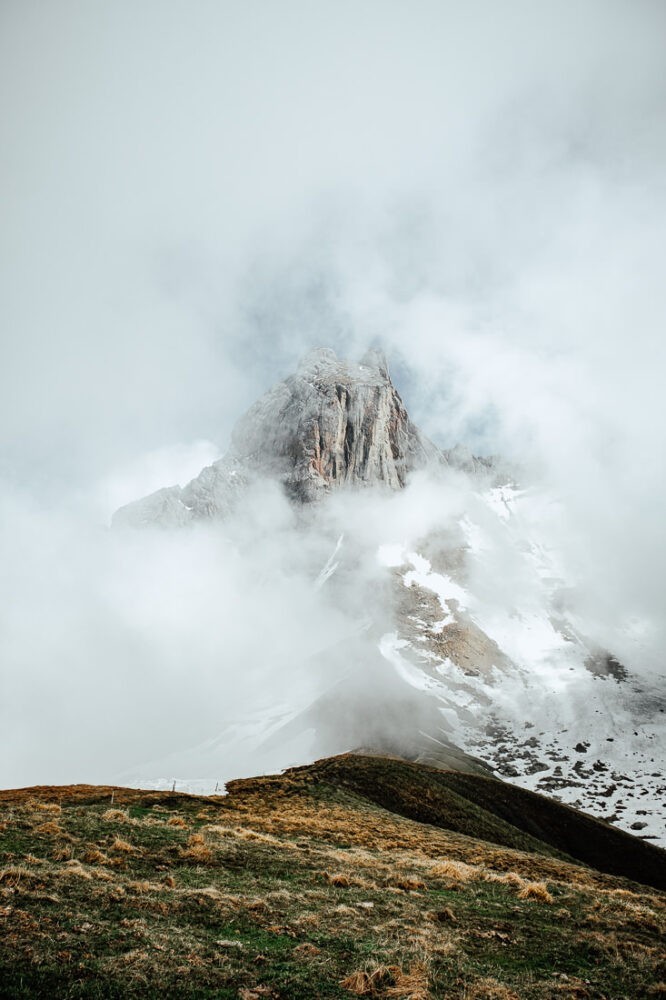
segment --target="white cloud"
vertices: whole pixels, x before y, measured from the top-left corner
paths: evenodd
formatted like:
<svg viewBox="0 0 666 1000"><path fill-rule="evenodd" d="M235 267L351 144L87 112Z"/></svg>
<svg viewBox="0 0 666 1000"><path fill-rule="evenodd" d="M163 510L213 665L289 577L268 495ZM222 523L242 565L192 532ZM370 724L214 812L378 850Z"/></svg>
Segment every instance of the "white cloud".
<svg viewBox="0 0 666 1000"><path fill-rule="evenodd" d="M666 491L663 389L666 299L661 271L666 230L663 5L649 0L588 0L581 4L395 2L161 3L95 5L71 0L48 6L23 0L2 6L0 38L3 230L0 236L0 299L3 303L0 456L5 527L3 558L16 615L4 640L7 691L21 690L12 718L17 744L38 765L44 749L25 718L46 719L56 703L63 723L104 686L93 664L97 647L114 652L101 660L117 705L145 651L147 677L156 677L161 662L184 662L188 627L202 664L212 663L214 609L203 592L218 585L204 547L162 557L148 539L124 562L92 524L135 493L188 476L226 446L235 417L310 346L327 343L354 356L374 340L383 340L411 413L429 434L450 445L458 438L522 461L566 502L568 515L550 530L581 578L582 598L607 627L621 610L663 621L666 557L661 499ZM164 622L146 596L162 590L139 564L164 558L165 588L181 557L188 568L179 587L165 595L167 649L154 645ZM93 581L99 570L101 587L123 592L124 573L137 573L139 619L122 624ZM285 551L259 531L272 557L258 563L272 581ZM275 611L275 642L298 631L298 622ZM49 694L37 712L34 690L40 684ZM152 684L146 681L136 702L142 709ZM232 600L226 576L218 603ZM176 704L167 694L163 719Z"/></svg>

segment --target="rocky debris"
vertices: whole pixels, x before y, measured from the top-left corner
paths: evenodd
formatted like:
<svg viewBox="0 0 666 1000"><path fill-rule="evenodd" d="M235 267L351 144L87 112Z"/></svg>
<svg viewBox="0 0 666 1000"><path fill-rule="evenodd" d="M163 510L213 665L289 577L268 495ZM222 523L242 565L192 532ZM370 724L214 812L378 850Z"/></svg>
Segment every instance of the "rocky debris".
<svg viewBox="0 0 666 1000"><path fill-rule="evenodd" d="M592 652L585 661L585 667L594 675L601 678L612 678L618 682L627 680L628 672L624 666L616 657L604 650L597 649Z"/></svg>

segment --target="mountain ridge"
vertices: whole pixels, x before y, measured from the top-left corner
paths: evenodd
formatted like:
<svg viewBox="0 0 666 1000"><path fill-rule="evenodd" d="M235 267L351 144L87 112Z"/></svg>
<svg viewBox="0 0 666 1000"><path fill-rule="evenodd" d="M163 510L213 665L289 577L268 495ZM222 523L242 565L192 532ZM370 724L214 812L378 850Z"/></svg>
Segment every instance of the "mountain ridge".
<svg viewBox="0 0 666 1000"><path fill-rule="evenodd" d="M341 360L330 349L316 349L302 360L297 371L271 388L237 421L228 453L184 487L167 488L121 509L113 522L118 526L181 527L188 524L235 524L243 515L243 500L263 477L282 488L298 517L288 545L298 547L306 588L324 593L324 608L344 612L346 633L299 665L301 677L318 679L311 697L296 689L279 693L280 704L261 704L261 691L246 713L220 720L219 731L202 734L202 742L125 771L121 780L211 787L234 776L228 763L235 752L255 774L366 745L423 761L476 760L525 788L546 793L656 840L664 840L664 770L655 749L663 732L663 700L617 659L579 616L575 592L558 555L539 534L541 509L553 500L527 488L518 488L499 459L476 459L460 447L442 452L412 424L380 352L371 352L356 362ZM355 523L366 499L382 525L383 512L402 495L412 506L424 499L447 519L418 536L402 539L389 511L387 537L373 548ZM463 506L447 515L448 497L463 497ZM434 493L419 489L426 478ZM264 515L260 493L258 521Z"/></svg>
<svg viewBox="0 0 666 1000"><path fill-rule="evenodd" d="M9 1000L38 996L77 996L91 1000L174 996L196 1000L304 1000L366 996L398 1000L552 1000L557 997L647 1000L662 993L666 896L655 884L664 878L666 853L564 807L490 779L444 772L394 759L347 755L276 775L231 782L226 796L191 796L180 793L91 786L38 787L0 792L0 993ZM598 867L588 866L596 846Z"/></svg>
<svg viewBox="0 0 666 1000"><path fill-rule="evenodd" d="M183 487L170 485L121 507L112 517L113 526L145 527L151 525L174 527L202 520L224 518L234 511L251 483L263 478L278 481L291 501L302 504L314 503L340 487L380 487L394 491L404 487L413 471L443 466L474 474L490 475L498 471L497 459L474 456L461 445L442 451L416 427L392 381L385 356L378 350L367 351L358 363L339 359L331 348L318 348L305 355L295 372L275 384L257 400L235 424L227 453Z"/></svg>

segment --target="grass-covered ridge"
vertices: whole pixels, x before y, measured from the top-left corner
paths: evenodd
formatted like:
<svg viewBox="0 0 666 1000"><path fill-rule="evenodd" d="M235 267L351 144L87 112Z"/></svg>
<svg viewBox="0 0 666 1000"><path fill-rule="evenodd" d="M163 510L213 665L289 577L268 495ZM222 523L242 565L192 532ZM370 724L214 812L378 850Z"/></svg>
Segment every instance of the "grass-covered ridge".
<svg viewBox="0 0 666 1000"><path fill-rule="evenodd" d="M354 996L507 1000L514 998L641 998L663 994L664 893L568 861L558 847L546 844L499 816L493 829L489 802L466 797L470 789L442 786L426 768L384 758L346 756L274 777L232 783L228 797L214 798L80 786L0 792L0 997L176 997L305 998ZM431 810L429 823L402 815L416 801ZM450 829L444 828L446 801L436 790L450 790ZM639 852L647 846L627 837Z"/></svg>
<svg viewBox="0 0 666 1000"><path fill-rule="evenodd" d="M628 877L666 891L666 852L600 820L541 795L486 775L441 770L390 757L344 754L289 773L296 776L299 772L322 783L350 789L379 804L404 816L506 846L581 861L604 872Z"/></svg>

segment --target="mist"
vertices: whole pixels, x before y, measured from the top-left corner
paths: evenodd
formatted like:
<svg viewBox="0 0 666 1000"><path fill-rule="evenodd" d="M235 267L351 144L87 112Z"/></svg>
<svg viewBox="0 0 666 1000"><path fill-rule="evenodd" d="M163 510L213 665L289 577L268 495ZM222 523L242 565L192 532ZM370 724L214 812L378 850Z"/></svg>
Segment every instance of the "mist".
<svg viewBox="0 0 666 1000"><path fill-rule="evenodd" d="M258 699L304 706L332 681L330 662L311 670L321 651L389 616L379 586L370 609L376 545L419 538L438 522L455 521L470 497L466 484L416 485L401 498L339 499L318 525L304 525L269 483L237 523L175 535L116 535L107 528L116 507L163 485L185 482L226 449L234 420L312 346L332 346L342 358L382 345L413 421L443 447L461 441L480 454L500 454L557 505L543 505L540 529L568 566L580 603L602 639L619 642L620 623L643 622L643 644L622 651L637 674L660 672L666 592L664 330L666 10L659 2L509 3L208 3L8 2L0 10L1 245L0 486L0 647L3 784L111 778L131 766L206 739ZM349 589L314 585L343 533L363 570ZM511 554L497 547L495 589L512 573Z"/></svg>
<svg viewBox="0 0 666 1000"><path fill-rule="evenodd" d="M221 524L200 524L182 531L115 529L82 524L80 517L4 504L2 545L13 573L7 574L1 590L3 650L15 669L4 676L3 756L5 780L20 784L32 781L110 781L157 760L172 759L263 712L289 716L308 707L352 671L357 671L356 690L369 700L380 696L370 661L379 659L371 641L393 624L377 550L388 537L409 544L463 510L463 489L453 478L446 487L418 480L405 494L341 495L316 512L295 510L274 482L260 480L245 498L240 513ZM241 746L218 777L246 773L252 755Z"/></svg>

